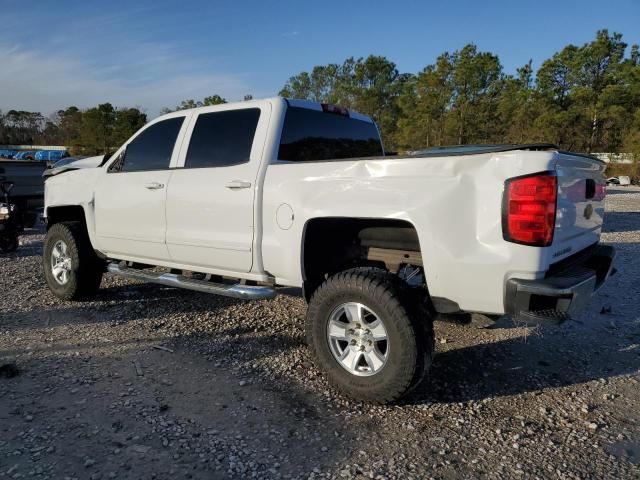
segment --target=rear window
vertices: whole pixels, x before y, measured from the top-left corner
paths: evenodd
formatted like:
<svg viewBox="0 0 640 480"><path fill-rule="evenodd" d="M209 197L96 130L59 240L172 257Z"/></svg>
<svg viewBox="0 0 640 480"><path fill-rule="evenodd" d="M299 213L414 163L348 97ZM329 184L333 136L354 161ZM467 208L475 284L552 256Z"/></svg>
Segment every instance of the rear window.
<svg viewBox="0 0 640 480"><path fill-rule="evenodd" d="M381 143L377 129L373 123L355 119L337 114L297 107L289 107L286 113L280 145L278 158L282 160L297 161L310 161L377 156L383 155Z"/></svg>

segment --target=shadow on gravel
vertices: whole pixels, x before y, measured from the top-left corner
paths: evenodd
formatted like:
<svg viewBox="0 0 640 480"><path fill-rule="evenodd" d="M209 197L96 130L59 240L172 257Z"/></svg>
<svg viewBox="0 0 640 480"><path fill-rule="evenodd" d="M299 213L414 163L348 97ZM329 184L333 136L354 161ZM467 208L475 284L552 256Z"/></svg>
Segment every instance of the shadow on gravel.
<svg viewBox="0 0 640 480"><path fill-rule="evenodd" d="M0 312L0 324L5 331L17 330L26 327L50 327L99 323L120 323L148 319L150 328L161 326L164 315L211 313L246 301L170 288L165 288L147 284L105 288L100 290L93 302L63 303L63 308L47 309L38 309L25 312Z"/></svg>
<svg viewBox="0 0 640 480"><path fill-rule="evenodd" d="M38 242L37 244L21 245L15 252L7 253L0 253L0 259L5 258L10 259L25 258L35 256L41 257L42 253L42 243Z"/></svg>
<svg viewBox="0 0 640 480"><path fill-rule="evenodd" d="M246 325L234 327L211 333L195 333L187 335L179 335L171 339L174 345L184 351L193 351L192 346L198 346L196 356L203 355L211 360L226 362L229 358L248 364L266 357L276 354L280 355L291 349L301 346L303 342L299 339L287 334L255 334L253 326Z"/></svg>
<svg viewBox="0 0 640 480"><path fill-rule="evenodd" d="M640 193L640 190L633 189L631 190L624 189L624 187L620 187L612 189L608 188L606 194L607 196L614 195L633 194L637 194Z"/></svg>
<svg viewBox="0 0 640 480"><path fill-rule="evenodd" d="M605 216L605 220L603 228L603 232L623 232L638 231L640 228L640 212L624 212L607 212Z"/></svg>
<svg viewBox="0 0 640 480"><path fill-rule="evenodd" d="M463 402L503 396L514 396L524 393L579 384L598 379L605 379L640 372L640 349L636 348L640 340L640 328L634 333L628 333L621 338L615 337L605 340L607 327L603 319L602 333L594 332L589 335L581 335L582 325L567 325L572 331L550 331L548 336L541 334L492 343L475 345L443 352L435 356L430 376L404 403L413 404L444 403Z"/></svg>

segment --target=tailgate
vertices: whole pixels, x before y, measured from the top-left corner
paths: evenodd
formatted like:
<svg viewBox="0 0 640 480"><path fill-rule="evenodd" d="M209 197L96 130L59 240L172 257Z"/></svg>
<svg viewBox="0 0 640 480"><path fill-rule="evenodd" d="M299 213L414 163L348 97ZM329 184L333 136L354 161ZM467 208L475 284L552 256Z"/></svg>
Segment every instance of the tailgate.
<svg viewBox="0 0 640 480"><path fill-rule="evenodd" d="M566 153L559 153L556 168L558 184L556 221L552 249L553 262L571 255L599 241L604 215L605 180L604 172L606 164L596 159L576 154Z"/></svg>

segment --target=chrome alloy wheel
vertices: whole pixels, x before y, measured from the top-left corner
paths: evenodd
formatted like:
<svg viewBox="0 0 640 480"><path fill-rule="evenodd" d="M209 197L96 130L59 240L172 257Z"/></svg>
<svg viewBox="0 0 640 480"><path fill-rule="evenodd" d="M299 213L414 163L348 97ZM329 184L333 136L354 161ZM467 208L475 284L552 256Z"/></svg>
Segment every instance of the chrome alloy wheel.
<svg viewBox="0 0 640 480"><path fill-rule="evenodd" d="M340 305L331 313L327 327L327 336L331 352L340 365L350 373L359 376L369 376L377 373L385 366L389 353L389 343L386 329L381 319L371 310L361 303L349 302Z"/></svg>
<svg viewBox="0 0 640 480"><path fill-rule="evenodd" d="M51 252L51 267L53 276L57 283L64 286L69 280L72 268L71 257L69 254L67 244L62 240L58 240L54 245Z"/></svg>

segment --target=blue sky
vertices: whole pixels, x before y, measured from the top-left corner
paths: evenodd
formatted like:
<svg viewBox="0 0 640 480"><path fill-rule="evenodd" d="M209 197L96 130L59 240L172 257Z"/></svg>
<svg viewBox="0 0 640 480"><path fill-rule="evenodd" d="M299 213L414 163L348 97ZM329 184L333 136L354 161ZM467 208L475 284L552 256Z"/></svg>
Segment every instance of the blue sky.
<svg viewBox="0 0 640 480"><path fill-rule="evenodd" d="M290 76L319 64L342 61L349 56L385 55L397 64L400 72L417 72L445 51L453 51L472 41L482 50L497 53L508 74L532 58L535 66L569 43L580 45L592 39L599 28L621 32L627 44L640 43L640 0L595 1L591 0L506 0L392 1L384 2L351 0L295 1L150 1L0 0L0 110L15 108L49 113L72 104L83 108L108 101L117 106L141 106L153 118L163 106L173 106L187 98L198 98L217 93L232 101L251 93L257 98L275 95Z"/></svg>

